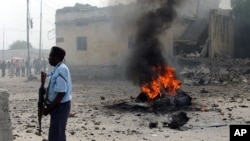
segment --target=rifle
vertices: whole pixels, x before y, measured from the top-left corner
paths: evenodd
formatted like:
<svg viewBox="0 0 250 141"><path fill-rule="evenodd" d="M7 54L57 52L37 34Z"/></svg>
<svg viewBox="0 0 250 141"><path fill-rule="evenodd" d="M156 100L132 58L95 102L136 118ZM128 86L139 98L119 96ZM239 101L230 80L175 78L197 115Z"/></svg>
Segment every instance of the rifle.
<svg viewBox="0 0 250 141"><path fill-rule="evenodd" d="M43 112L45 105L45 94L46 92L44 86L47 74L45 72L41 72L41 85L39 89L39 93L38 106L38 122L39 124L38 131L37 135L41 135L42 130L41 129L41 123Z"/></svg>

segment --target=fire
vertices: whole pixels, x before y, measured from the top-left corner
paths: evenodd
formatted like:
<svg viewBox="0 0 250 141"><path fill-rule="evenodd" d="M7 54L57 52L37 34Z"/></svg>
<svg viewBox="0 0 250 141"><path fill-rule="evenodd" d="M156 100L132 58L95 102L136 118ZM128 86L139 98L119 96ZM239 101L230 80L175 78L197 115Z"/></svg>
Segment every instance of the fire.
<svg viewBox="0 0 250 141"><path fill-rule="evenodd" d="M175 95L177 90L180 89L181 85L181 84L180 80L177 80L176 77L175 73L175 69L169 66L166 66L163 68L164 70L162 74L160 74L162 72L160 71L161 67L153 67L152 70L154 72L159 74L159 75L157 78L153 79L150 83L146 83L141 85L141 91L147 94L148 94L150 100L152 100L159 96L164 92L166 92L171 95Z"/></svg>

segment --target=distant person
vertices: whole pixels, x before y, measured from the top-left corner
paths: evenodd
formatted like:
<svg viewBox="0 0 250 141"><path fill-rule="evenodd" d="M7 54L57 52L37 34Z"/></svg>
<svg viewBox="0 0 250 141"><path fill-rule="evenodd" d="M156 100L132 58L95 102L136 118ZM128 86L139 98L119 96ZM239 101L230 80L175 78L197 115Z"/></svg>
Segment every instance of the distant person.
<svg viewBox="0 0 250 141"><path fill-rule="evenodd" d="M66 53L63 49L59 47L53 46L51 49L49 56L49 64L54 67L49 75L51 77L50 78L47 90L46 99L46 107L44 110L43 114L46 115L50 114L50 124L48 137L48 141L66 141L66 126L70 111L71 107L71 103L72 95L71 96L72 88L72 84L71 75L69 70L65 63L63 61L66 54Z"/></svg>
<svg viewBox="0 0 250 141"><path fill-rule="evenodd" d="M20 77L21 67L21 65L18 59L15 64L16 76L16 77Z"/></svg>
<svg viewBox="0 0 250 141"><path fill-rule="evenodd" d="M8 72L8 76L10 76L10 66L11 62L9 61L7 61L7 66Z"/></svg>
<svg viewBox="0 0 250 141"><path fill-rule="evenodd" d="M6 70L6 66L7 66L4 60L1 65L2 73L2 77L5 77Z"/></svg>
<svg viewBox="0 0 250 141"><path fill-rule="evenodd" d="M15 65L13 61L14 60L11 60L10 65L10 77L13 78L14 77L15 69Z"/></svg>
<svg viewBox="0 0 250 141"><path fill-rule="evenodd" d="M25 63L24 59L21 63L21 76L24 77L25 77Z"/></svg>

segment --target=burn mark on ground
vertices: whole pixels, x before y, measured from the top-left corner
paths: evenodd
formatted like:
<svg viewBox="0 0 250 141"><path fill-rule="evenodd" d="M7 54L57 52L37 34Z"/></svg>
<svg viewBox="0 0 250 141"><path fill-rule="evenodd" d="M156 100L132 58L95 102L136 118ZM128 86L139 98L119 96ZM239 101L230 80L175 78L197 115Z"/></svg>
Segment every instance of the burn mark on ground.
<svg viewBox="0 0 250 141"><path fill-rule="evenodd" d="M151 99L148 99L146 94L142 93L139 94L136 98L132 98L129 100L124 100L117 103L106 105L105 108L113 110L116 110L126 112L144 112L165 114L168 113L181 110L188 110L193 109L192 100L192 99L188 94L183 91L179 90L176 95L174 95L162 94L161 97L158 98L152 101L149 100Z"/></svg>

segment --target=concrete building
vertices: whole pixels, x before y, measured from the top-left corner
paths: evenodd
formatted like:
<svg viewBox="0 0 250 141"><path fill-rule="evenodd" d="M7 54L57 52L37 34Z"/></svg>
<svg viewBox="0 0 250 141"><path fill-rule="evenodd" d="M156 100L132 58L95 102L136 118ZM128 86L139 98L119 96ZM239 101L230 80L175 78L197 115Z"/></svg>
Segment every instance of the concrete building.
<svg viewBox="0 0 250 141"><path fill-rule="evenodd" d="M73 7L65 7L56 11L56 45L64 48L67 51L66 60L70 65L75 66L70 68L77 68L78 74L94 77L100 74L110 75L112 76L121 75L122 71L115 72L116 69L124 66L132 47L131 42L136 30L136 20L142 12L144 12L151 8L154 8L154 4L149 7L147 5L139 6L135 3L133 3L126 5L119 5L108 7L100 8L87 5L77 4ZM179 40L188 29L193 22L200 18L205 18L208 26L209 10L212 9L218 9L219 7L220 0L190 0L184 2L177 10L178 15L174 21L170 29L167 29L166 32L162 35L161 40L165 48L165 56L169 57L173 57L174 51L174 44L175 40ZM196 39L203 33L200 31ZM204 27L202 27L202 31L204 31ZM87 73L91 70L91 74Z"/></svg>
<svg viewBox="0 0 250 141"><path fill-rule="evenodd" d="M135 4L121 5L110 7L99 8L88 5L77 4L73 7L67 7L57 10L56 15L56 44L63 47L67 52L66 61L72 65L89 66L116 66L123 65L130 48L130 38L135 32L134 28L127 28L124 30L119 29L118 24L113 24L114 20L121 25L126 24L130 24L127 19L137 15L135 9L137 8ZM189 25L188 20L193 20L208 15L208 11L211 9L217 9L219 6L219 0L190 0L189 2L185 2L177 11L180 16L175 22L170 30L161 38L166 47L166 55L173 55L173 40L178 39L186 30Z"/></svg>

